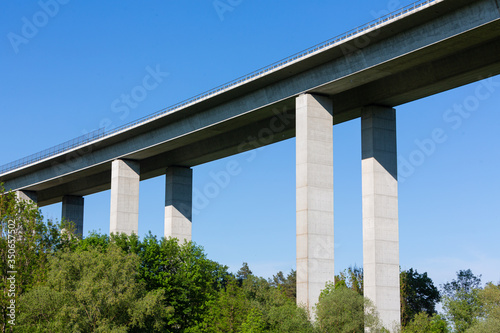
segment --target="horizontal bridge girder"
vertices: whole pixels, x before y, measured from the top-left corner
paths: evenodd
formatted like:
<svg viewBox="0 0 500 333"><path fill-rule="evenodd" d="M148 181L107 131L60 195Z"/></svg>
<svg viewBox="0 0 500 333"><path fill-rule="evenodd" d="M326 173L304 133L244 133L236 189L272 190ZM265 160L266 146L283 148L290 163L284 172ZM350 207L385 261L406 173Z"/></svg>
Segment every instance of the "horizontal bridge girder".
<svg viewBox="0 0 500 333"><path fill-rule="evenodd" d="M220 158L244 152L258 147L295 137L295 116L293 111L273 113L273 116L234 130L209 137L201 141L194 140L191 144L169 150L163 148L163 152L140 160L139 156L132 155L128 158L140 162L140 179L144 180L163 175L167 166L183 166L190 167ZM38 203L40 207L62 201L63 196L67 194L82 196L111 189L111 162L105 162L98 168L85 169L57 179L49 183L43 183L30 187L38 193Z"/></svg>

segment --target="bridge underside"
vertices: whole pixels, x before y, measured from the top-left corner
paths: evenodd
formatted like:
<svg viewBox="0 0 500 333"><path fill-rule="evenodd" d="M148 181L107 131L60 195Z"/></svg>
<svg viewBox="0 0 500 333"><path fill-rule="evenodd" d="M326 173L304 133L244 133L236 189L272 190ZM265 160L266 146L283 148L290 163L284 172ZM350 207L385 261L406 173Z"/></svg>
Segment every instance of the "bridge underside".
<svg viewBox="0 0 500 333"><path fill-rule="evenodd" d="M254 116L237 119L233 122L221 124L214 126L208 131L198 132L174 141L158 145L150 149L127 155L126 159L138 161L140 165L140 181L164 175L167 166L178 166L191 167L274 143L291 138L295 136L295 120L294 109L283 104L272 109L277 113L263 115L258 119ZM63 196L69 194L77 196L83 196L111 189L111 168L112 160L92 168L78 171L43 183L27 187L25 190L37 192L37 200L40 207L62 201ZM76 151L73 158L74 163L78 163L79 159L87 153L87 148L80 151ZM61 163L54 166L54 168L62 168L67 165ZM241 125L248 121L249 125Z"/></svg>

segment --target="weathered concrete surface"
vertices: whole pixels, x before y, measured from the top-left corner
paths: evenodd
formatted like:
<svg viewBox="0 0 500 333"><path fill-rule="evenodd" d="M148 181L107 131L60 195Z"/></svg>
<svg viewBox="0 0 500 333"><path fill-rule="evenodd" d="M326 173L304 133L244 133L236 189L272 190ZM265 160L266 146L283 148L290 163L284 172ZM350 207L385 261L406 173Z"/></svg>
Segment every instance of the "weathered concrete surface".
<svg viewBox="0 0 500 333"><path fill-rule="evenodd" d="M127 160L115 160L112 164L111 191L110 214L110 233L125 233L129 235L133 233L138 234L139 193L140 171L140 167L139 162Z"/></svg>
<svg viewBox="0 0 500 333"><path fill-rule="evenodd" d="M80 196L64 196L62 202L62 219L66 219L66 220L74 223L75 227L75 233L81 236L83 235L84 215L84 198Z"/></svg>
<svg viewBox="0 0 500 333"><path fill-rule="evenodd" d="M333 142L332 109L331 100L325 97L305 94L297 97L296 134L296 235L297 269L297 304L306 306L312 315L314 306L318 301L321 290L325 287L326 282L334 280L334 236L333 213Z"/></svg>
<svg viewBox="0 0 500 333"><path fill-rule="evenodd" d="M396 130L396 117L394 109L382 107L367 107L362 110L361 124L362 128L362 191L363 223L363 261L364 283L364 296L372 300L378 311L385 328L392 329L394 325L400 326L399 253L398 208L397 155Z"/></svg>
<svg viewBox="0 0 500 333"><path fill-rule="evenodd" d="M168 166L176 165L189 167L240 152L244 138L258 134L255 124L269 123L274 117L274 110L283 113L295 112L295 97L303 93L312 93L330 96L335 107L333 122L337 123L359 117L361 108L366 105L395 106L500 73L500 14L496 0L445 0L430 7L374 30L237 87L150 122L132 128L77 150L1 175L0 179L7 189L23 189L37 192L40 206L62 201L64 195L87 195L110 188L109 177L103 176L111 170L111 162L116 159L130 159L140 161L141 168L149 168L140 179L145 179L162 175ZM259 141L257 147L294 136L293 127L288 124L281 135L275 135L271 141ZM226 143L221 147L217 145L209 146L209 154L202 148L186 154L186 147L195 147L209 141ZM175 152L175 158L169 158L168 152ZM164 156L155 163L155 156Z"/></svg>
<svg viewBox="0 0 500 333"><path fill-rule="evenodd" d="M166 238L170 237L177 238L181 245L185 241L191 241L192 231L192 186L193 172L191 168L172 166L167 169L166 174L165 210L165 219L164 234Z"/></svg>

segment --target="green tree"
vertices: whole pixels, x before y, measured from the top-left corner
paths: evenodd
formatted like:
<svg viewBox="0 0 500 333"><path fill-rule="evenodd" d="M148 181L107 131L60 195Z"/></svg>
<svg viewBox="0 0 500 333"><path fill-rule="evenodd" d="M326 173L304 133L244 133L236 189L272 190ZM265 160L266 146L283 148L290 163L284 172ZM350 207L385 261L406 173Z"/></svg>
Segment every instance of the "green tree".
<svg viewBox="0 0 500 333"><path fill-rule="evenodd" d="M310 332L312 327L308 319L307 310L297 307L295 300L291 300L286 294L279 284L277 287L273 282L267 281L262 278L251 275L244 281L242 287L246 298L251 302L252 306L257 307L261 312L266 323L266 328L272 332ZM287 319L286 315L290 315Z"/></svg>
<svg viewBox="0 0 500 333"><path fill-rule="evenodd" d="M356 266L352 267L352 266L347 269L341 272L335 276L335 284L341 286L339 285L344 285L348 288L352 290L357 292L358 294L363 295L363 269Z"/></svg>
<svg viewBox="0 0 500 333"><path fill-rule="evenodd" d="M92 248L87 251L72 252L63 251L50 258L50 268L46 283L40 284L20 297L20 324L19 329L23 332L31 332L35 331L48 332L52 331L63 332L162 332L165 326L165 322L172 314L172 309L162 306L165 294L160 290L146 292L144 284L137 281L137 269L140 263L139 257L134 254L127 254L114 244L110 244L105 252Z"/></svg>
<svg viewBox="0 0 500 333"><path fill-rule="evenodd" d="M285 277L283 272L279 272L275 275L273 275L273 278L269 280L270 285L283 291L288 298L294 302L296 301L296 271L291 269L291 272Z"/></svg>
<svg viewBox="0 0 500 333"><path fill-rule="evenodd" d="M440 298L440 294L438 290L434 285L432 280L428 277L427 273L420 274L411 268L406 271L401 271L400 275L401 305L401 323L404 328L415 316L421 312L425 312L429 317L436 313L435 307Z"/></svg>
<svg viewBox="0 0 500 333"><path fill-rule="evenodd" d="M500 285L495 285L492 283L488 283L484 289L479 291L479 296L483 309L482 317L472 326L466 331L469 333L481 333L500 332Z"/></svg>
<svg viewBox="0 0 500 333"><path fill-rule="evenodd" d="M420 312L414 316L410 322L403 328L402 332L405 333L448 333L449 331L447 323L442 317L436 314L429 316L427 312Z"/></svg>
<svg viewBox="0 0 500 333"><path fill-rule="evenodd" d="M443 306L447 320L452 323L456 332L464 332L477 322L482 313L482 307L479 295L481 281L480 277L474 275L470 269L457 272L457 279L443 285L443 299L442 297Z"/></svg>
<svg viewBox="0 0 500 333"><path fill-rule="evenodd" d="M248 274L242 282L235 277L230 280L225 289L220 292L217 300L208 306L208 313L204 317L203 322L196 327L186 332L241 332L245 331L266 332L302 332L307 333L314 332L314 326L310 323L306 310L298 307L283 291L280 287L260 277Z"/></svg>
<svg viewBox="0 0 500 333"><path fill-rule="evenodd" d="M185 242L182 246L178 244L177 239L162 239L158 241L157 237L150 234L141 242L139 253L142 262L139 271L139 279L145 282L147 290L161 290L165 293L164 306L173 309L174 313L168 320L168 329L173 332L181 332L189 327L195 326L202 321L207 311L207 306L218 298L218 291L222 289L227 282L229 275L226 267L208 259L202 248L191 242ZM121 245L134 250L135 246L125 242Z"/></svg>
<svg viewBox="0 0 500 333"><path fill-rule="evenodd" d="M202 321L196 325L193 325L187 332L208 332L212 333L219 332L226 332L230 333L237 332L240 328L255 304L245 296L245 292L240 286L238 281L234 278L230 278L224 290L219 291L217 298L208 304L208 310L204 315Z"/></svg>
<svg viewBox="0 0 500 333"><path fill-rule="evenodd" d="M0 298L0 321L1 333L6 331L8 322L11 318L7 317L8 311L7 307L10 303L11 299L17 302L19 296L32 288L38 283L45 281L47 274L48 259L55 251L71 247L77 242L77 238L72 234L73 226L68 223L54 223L50 221L45 221L34 203L18 199L14 192L5 192L0 184L0 266L1 272L0 287L2 291ZM6 273L11 270L17 273ZM16 287L10 290L12 284ZM9 283L14 279L15 279L15 283ZM61 232L64 228L65 232Z"/></svg>
<svg viewBox="0 0 500 333"><path fill-rule="evenodd" d="M330 282L322 292L316 308L317 323L320 332L334 333L341 332L364 332L365 328L370 328L371 332L379 332L383 331L381 324L375 309L371 302L362 296L357 292L344 286L337 284L337 287Z"/></svg>
<svg viewBox="0 0 500 333"><path fill-rule="evenodd" d="M479 289L481 284L481 275L475 276L470 269L465 270L460 270L457 274L457 279L447 283L442 286L443 290L443 294L447 296L452 297L459 291L463 291L468 293L475 289Z"/></svg>
<svg viewBox="0 0 500 333"><path fill-rule="evenodd" d="M257 309L253 307L247 315L245 320L242 324L240 328L239 332L244 333L260 333L264 331L265 326L265 322L264 322L262 313Z"/></svg>
<svg viewBox="0 0 500 333"><path fill-rule="evenodd" d="M278 288L272 286L266 279L252 275L249 275L243 282L241 286L242 289L246 298L255 304L258 304L259 306L268 308L272 306L278 306L284 304L286 298L283 292Z"/></svg>
<svg viewBox="0 0 500 333"><path fill-rule="evenodd" d="M312 333L317 331L309 320L307 310L299 307L293 302L289 301L280 306L273 306L269 308L267 317L268 329L270 332L277 333L286 333L290 332L301 333Z"/></svg>
<svg viewBox="0 0 500 333"><path fill-rule="evenodd" d="M100 234L92 230L89 235L84 238L79 242L75 248L75 251L87 251L91 249L99 250L105 252L111 242L110 236L106 234Z"/></svg>
<svg viewBox="0 0 500 333"><path fill-rule="evenodd" d="M253 275L253 274L248 265L248 263L244 262L243 262L242 266L238 271L236 275L236 277L240 284L241 285L245 279L246 280L249 276Z"/></svg>

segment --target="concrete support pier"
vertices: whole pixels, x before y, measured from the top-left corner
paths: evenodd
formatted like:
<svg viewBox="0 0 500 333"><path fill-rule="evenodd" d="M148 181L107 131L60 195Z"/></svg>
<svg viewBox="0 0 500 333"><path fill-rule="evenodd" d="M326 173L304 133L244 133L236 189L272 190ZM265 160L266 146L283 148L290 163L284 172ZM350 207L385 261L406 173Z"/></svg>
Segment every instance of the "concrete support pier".
<svg viewBox="0 0 500 333"><path fill-rule="evenodd" d="M116 160L112 162L112 169L111 190L110 233L125 233L129 235L138 233L139 190L140 174L140 166L138 162L130 160Z"/></svg>
<svg viewBox="0 0 500 333"><path fill-rule="evenodd" d="M185 241L191 241L192 225L192 181L193 173L191 168L173 166L167 168L166 175L165 210L165 217L164 234L166 238L177 238L181 245Z"/></svg>
<svg viewBox="0 0 500 333"><path fill-rule="evenodd" d="M62 204L62 218L67 220L73 222L75 226L75 233L80 236L84 235L83 234L83 228L84 206L84 198L81 196L77 196L67 195L63 197Z"/></svg>
<svg viewBox="0 0 500 333"><path fill-rule="evenodd" d="M394 326L400 326L399 252L398 215L397 149L396 138L396 117L394 109L385 107L371 106L363 109L361 122L362 130L362 196L363 218L363 257L364 279L364 296L370 299L376 307L384 326L392 332Z"/></svg>
<svg viewBox="0 0 500 333"><path fill-rule="evenodd" d="M19 200L30 201L36 204L37 202L37 193L33 191L22 190L18 190L17 192L16 190L16 195Z"/></svg>
<svg viewBox="0 0 500 333"><path fill-rule="evenodd" d="M297 290L297 304L306 306L312 316L312 311L326 282L334 280L334 242L333 207L333 130L332 101L326 97L304 94L296 98L296 224Z"/></svg>

